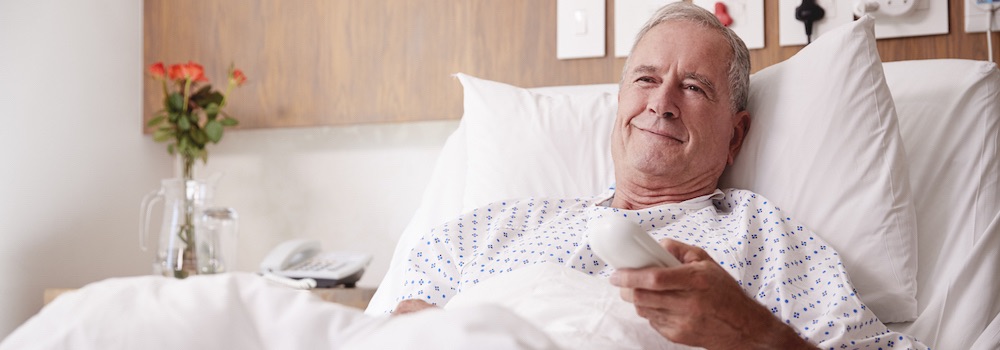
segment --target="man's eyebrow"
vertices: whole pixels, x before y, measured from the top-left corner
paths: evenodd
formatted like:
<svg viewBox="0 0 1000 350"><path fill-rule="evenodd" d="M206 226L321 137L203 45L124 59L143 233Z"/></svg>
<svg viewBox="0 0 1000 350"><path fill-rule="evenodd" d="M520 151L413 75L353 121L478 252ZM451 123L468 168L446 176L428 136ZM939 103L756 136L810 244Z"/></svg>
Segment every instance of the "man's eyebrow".
<svg viewBox="0 0 1000 350"><path fill-rule="evenodd" d="M714 84L705 76L694 72L688 72L684 74L686 79L693 79L699 82L707 92L712 96L709 97L714 97L716 94L716 88Z"/></svg>
<svg viewBox="0 0 1000 350"><path fill-rule="evenodd" d="M652 74L657 72L657 68L653 66L649 65L640 65L635 67L632 71L633 73L648 74Z"/></svg>

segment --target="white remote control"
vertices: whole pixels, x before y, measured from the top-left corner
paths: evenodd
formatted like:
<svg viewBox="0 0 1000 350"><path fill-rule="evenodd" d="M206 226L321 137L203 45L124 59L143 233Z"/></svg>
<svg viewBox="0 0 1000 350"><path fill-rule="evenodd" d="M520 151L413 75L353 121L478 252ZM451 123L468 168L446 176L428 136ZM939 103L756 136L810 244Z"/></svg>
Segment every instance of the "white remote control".
<svg viewBox="0 0 1000 350"><path fill-rule="evenodd" d="M588 221L588 233L591 249L603 260L616 269L629 268L660 267L670 267L682 265L678 260L661 246L637 224L617 214L613 214Z"/></svg>

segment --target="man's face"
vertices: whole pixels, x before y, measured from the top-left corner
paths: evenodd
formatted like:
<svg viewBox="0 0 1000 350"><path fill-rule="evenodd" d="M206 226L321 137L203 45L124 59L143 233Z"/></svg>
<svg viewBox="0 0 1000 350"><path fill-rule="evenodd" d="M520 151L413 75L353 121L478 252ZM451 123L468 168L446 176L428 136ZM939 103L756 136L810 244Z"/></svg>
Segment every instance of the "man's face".
<svg viewBox="0 0 1000 350"><path fill-rule="evenodd" d="M748 127L749 119L746 112L732 112L727 73L732 52L722 35L687 21L675 21L658 24L644 36L631 54L620 91L617 117L612 136L612 150L618 179L637 181L658 188L669 188L714 186L726 165L731 162L742 141L741 127Z"/></svg>

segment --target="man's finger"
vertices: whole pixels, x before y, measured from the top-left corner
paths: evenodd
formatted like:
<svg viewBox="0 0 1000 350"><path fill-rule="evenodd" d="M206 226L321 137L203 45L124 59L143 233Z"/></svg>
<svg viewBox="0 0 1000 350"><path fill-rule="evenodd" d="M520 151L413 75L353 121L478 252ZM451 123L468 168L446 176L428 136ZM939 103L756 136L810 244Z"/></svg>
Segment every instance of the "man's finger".
<svg viewBox="0 0 1000 350"><path fill-rule="evenodd" d="M687 263L705 260L713 260L709 254L700 248L667 238L660 241L660 245L676 258L683 263Z"/></svg>
<svg viewBox="0 0 1000 350"><path fill-rule="evenodd" d="M675 314L688 314L692 310L690 306L690 292L684 291L654 291L639 289L629 289L633 292L630 293L631 303L637 307L641 307L661 310L663 312L668 315Z"/></svg>
<svg viewBox="0 0 1000 350"><path fill-rule="evenodd" d="M688 280L695 273L692 266L686 264L680 266L667 268L657 267L652 267L640 269L621 269L617 270L611 275L610 280L611 284L623 288L637 288L658 291L685 290L690 288L691 284Z"/></svg>

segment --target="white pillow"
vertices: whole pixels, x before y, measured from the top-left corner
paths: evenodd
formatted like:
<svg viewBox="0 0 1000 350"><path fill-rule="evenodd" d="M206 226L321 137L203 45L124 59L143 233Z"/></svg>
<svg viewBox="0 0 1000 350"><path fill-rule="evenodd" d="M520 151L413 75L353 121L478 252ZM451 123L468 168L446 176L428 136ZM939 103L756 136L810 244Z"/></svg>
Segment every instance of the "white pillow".
<svg viewBox="0 0 1000 350"><path fill-rule="evenodd" d="M448 137L436 162L430 180L425 190L419 207L398 240L387 271L366 309L366 314L379 315L385 310L393 309L396 304L395 300L403 286L403 273L408 254L419 238L436 225L452 219L461 213L462 199L465 191L466 155L466 136L464 123L460 123L457 129Z"/></svg>
<svg viewBox="0 0 1000 350"><path fill-rule="evenodd" d="M610 187L613 177L608 140L617 104L617 84L560 86L525 89L475 78L460 73L456 75L465 87L465 114L457 129L447 140L438 159L418 209L400 237L388 270L366 310L367 314L379 314L395 306L395 298L402 286L402 276L406 255L418 238L434 226L462 214L464 198L484 204L503 199L534 196L589 195ZM572 183L565 183L566 171L558 170L558 176L539 178L535 170L515 160L517 155L527 158L529 163L541 162L539 155L562 157L558 152L548 151L537 154L537 142L548 142L558 134L579 134L582 140L593 134L603 145L581 144L580 150L593 151L593 157L580 152L572 167L580 174ZM550 101L558 111L576 110L575 114L551 113L534 120L526 118L521 111L509 113L513 103L520 103L522 109L536 109L538 101ZM494 172L489 167L495 164L513 166ZM468 168L473 170L470 178L478 179L466 187ZM581 106L565 107L560 104L583 101ZM561 150L573 149L574 145L563 143ZM516 139L504 147L504 139ZM475 160L469 167L470 151ZM575 186L589 182L590 188ZM529 133L531 137L520 137L522 132ZM595 106L600 108L580 109L585 106ZM474 137L481 141L466 141ZM563 188L563 193L551 192ZM592 121L585 124L577 119ZM527 101L516 101L527 96ZM508 105L495 106L497 102Z"/></svg>
<svg viewBox="0 0 1000 350"><path fill-rule="evenodd" d="M466 211L495 201L514 198L539 197L569 198L595 194L606 189L614 179L610 153L610 136L617 107L617 85L611 84L589 89L585 88L533 91L509 85L457 74L464 88L464 111L463 122L467 135L467 163L466 186L463 207Z"/></svg>
<svg viewBox="0 0 1000 350"><path fill-rule="evenodd" d="M750 189L769 198L837 249L861 298L883 322L909 321L916 318L917 233L906 162L892 98L885 81L873 34L874 20L866 17L827 33L789 59L760 71L752 77L749 107L752 123L741 152L722 178L721 186Z"/></svg>
<svg viewBox="0 0 1000 350"><path fill-rule="evenodd" d="M921 307L926 306L933 294L947 285L963 266L987 227L1000 211L1000 167L997 154L1000 137L1000 72L992 62L948 59L894 62L884 64L886 79L896 102L900 129L908 159L910 180L917 217L920 244L918 278L918 297Z"/></svg>

